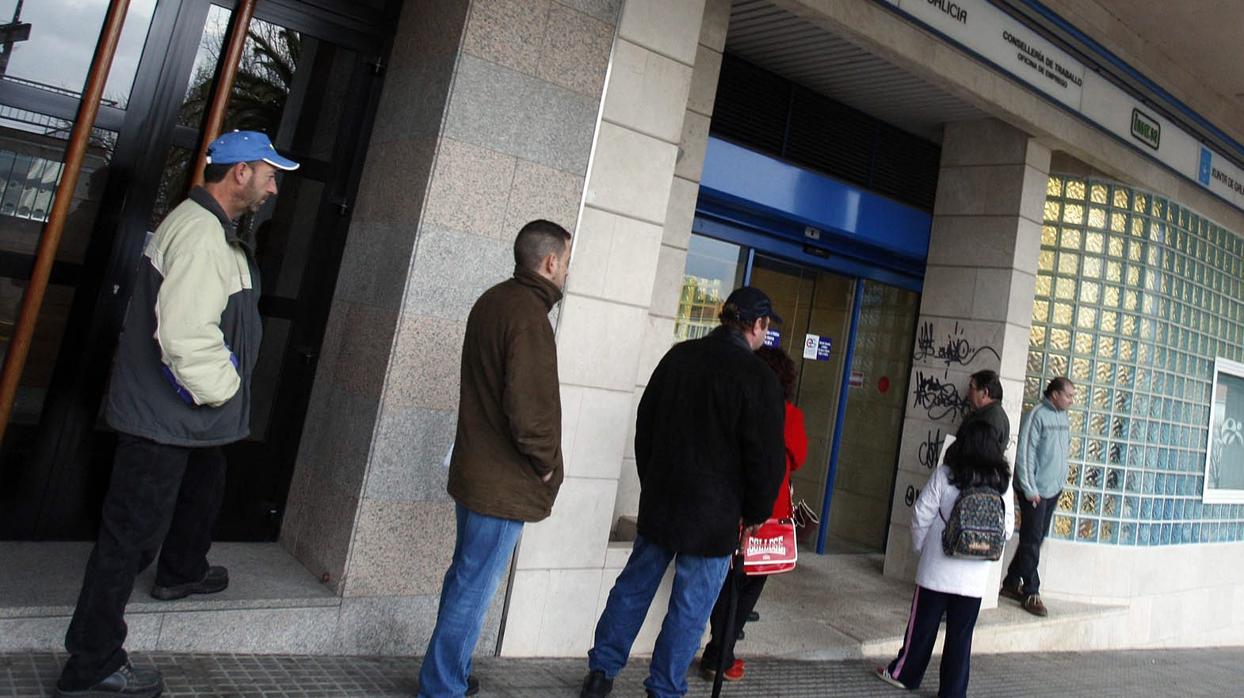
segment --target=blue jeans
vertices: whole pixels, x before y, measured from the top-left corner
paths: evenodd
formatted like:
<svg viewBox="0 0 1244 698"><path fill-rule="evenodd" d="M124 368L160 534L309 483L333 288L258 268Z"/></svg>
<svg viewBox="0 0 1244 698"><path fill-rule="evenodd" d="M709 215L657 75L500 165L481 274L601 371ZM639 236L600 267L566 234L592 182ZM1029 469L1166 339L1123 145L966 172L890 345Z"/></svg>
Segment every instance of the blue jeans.
<svg viewBox="0 0 1244 698"><path fill-rule="evenodd" d="M478 641L485 615L523 527L523 522L492 517L474 512L456 504L457 532L453 558L444 580L436 624L423 660L419 680L419 698L459 698L465 694L471 667L471 656Z"/></svg>
<svg viewBox="0 0 1244 698"><path fill-rule="evenodd" d="M642 625L656 591L671 560L675 561L675 576L668 608L653 652L648 679L644 683L645 687L658 698L681 696L687 692L686 673L698 649L705 626L729 568L730 556L706 557L675 553L638 535L629 560L613 586L595 632L594 646L589 652L589 668L593 671L602 671L611 681L625 666L633 643Z"/></svg>

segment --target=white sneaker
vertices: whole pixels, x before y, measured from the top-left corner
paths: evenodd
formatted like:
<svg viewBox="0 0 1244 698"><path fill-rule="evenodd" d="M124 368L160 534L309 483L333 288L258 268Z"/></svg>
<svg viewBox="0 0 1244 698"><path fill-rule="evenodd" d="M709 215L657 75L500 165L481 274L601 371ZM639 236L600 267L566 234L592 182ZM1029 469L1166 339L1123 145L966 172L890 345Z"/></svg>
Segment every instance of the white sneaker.
<svg viewBox="0 0 1244 698"><path fill-rule="evenodd" d="M909 688L888 673L888 668L884 667L877 667L874 672L875 676L882 681L892 686L905 690L910 690Z"/></svg>

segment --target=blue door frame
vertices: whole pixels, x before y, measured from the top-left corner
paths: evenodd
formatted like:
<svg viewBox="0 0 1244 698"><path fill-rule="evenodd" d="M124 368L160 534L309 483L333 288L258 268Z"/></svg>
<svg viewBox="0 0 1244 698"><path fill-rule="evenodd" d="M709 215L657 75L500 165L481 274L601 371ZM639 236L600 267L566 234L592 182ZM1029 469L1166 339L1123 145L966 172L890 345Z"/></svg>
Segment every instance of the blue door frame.
<svg viewBox="0 0 1244 698"><path fill-rule="evenodd" d="M804 169L711 136L708 145L692 232L750 248L743 283L750 284L757 251L794 263L850 277L854 282L854 293L836 414L816 544L816 554L824 554L844 420L848 404L850 376L862 306L864 280L870 280L921 293L932 218L929 214L815 172Z"/></svg>

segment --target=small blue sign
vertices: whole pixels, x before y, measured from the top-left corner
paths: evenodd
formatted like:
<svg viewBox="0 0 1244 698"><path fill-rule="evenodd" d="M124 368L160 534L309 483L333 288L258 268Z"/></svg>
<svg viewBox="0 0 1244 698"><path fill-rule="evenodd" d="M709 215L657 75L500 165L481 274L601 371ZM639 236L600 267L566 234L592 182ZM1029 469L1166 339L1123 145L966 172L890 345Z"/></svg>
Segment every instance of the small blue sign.
<svg viewBox="0 0 1244 698"><path fill-rule="evenodd" d="M773 330L767 330L763 345L763 346L775 348L781 347L780 346L781 337L780 332Z"/></svg>
<svg viewBox="0 0 1244 698"><path fill-rule="evenodd" d="M1208 148L1202 147L1200 154L1200 162L1199 166L1198 179L1201 184L1205 186L1209 186L1211 178L1212 162L1212 153Z"/></svg>

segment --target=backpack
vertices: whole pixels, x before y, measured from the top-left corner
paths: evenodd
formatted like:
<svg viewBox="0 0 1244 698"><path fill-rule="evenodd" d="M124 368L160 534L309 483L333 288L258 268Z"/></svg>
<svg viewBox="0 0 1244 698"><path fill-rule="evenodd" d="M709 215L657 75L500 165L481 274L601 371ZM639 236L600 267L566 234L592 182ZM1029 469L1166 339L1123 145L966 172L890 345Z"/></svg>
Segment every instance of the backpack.
<svg viewBox="0 0 1244 698"><path fill-rule="evenodd" d="M975 486L961 491L948 518L942 516L945 526L942 535L942 547L946 556L956 558L995 561L1001 559L1006 544L1005 525L1005 506L1003 498L995 489L985 486Z"/></svg>

